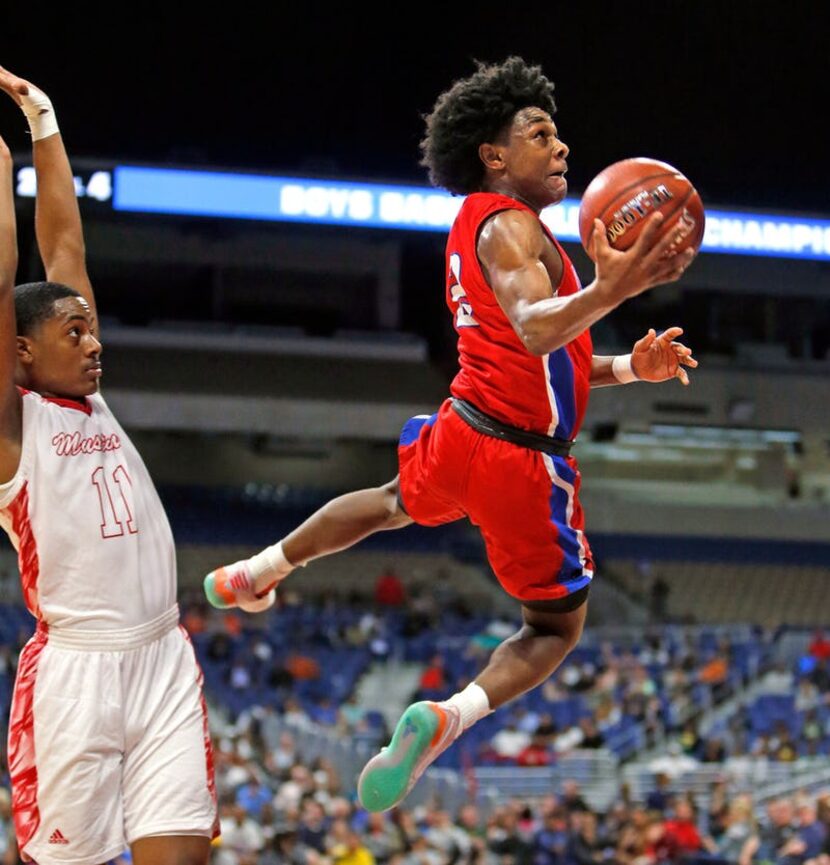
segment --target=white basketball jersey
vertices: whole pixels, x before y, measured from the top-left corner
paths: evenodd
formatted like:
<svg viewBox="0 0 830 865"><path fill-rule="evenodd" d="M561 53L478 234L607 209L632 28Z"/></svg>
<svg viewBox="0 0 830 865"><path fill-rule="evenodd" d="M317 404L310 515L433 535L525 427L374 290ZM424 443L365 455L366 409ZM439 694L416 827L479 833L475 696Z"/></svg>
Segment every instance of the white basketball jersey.
<svg viewBox="0 0 830 865"><path fill-rule="evenodd" d="M85 403L43 397L23 390L22 402L23 424L21 461L14 479L0 486L0 522L18 552L24 598L31 613L49 626L99 630L131 628L152 621L176 603L176 565L174 543L167 517L144 463L99 393L86 398Z"/></svg>

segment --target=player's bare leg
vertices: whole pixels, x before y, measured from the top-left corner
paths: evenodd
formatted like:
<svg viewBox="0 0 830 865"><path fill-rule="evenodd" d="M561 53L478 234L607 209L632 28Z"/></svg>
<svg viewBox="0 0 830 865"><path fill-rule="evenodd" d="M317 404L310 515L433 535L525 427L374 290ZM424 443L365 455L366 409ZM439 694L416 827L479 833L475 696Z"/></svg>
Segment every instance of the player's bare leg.
<svg viewBox="0 0 830 865"><path fill-rule="evenodd" d="M250 558L216 569L205 578L205 592L211 604L220 608L238 606L249 612L257 612L268 608L274 601L274 586L288 575L295 567L304 565L314 559L346 549L377 531L401 528L413 522L400 506L398 495L398 477L381 487L361 490L338 497L327 503L281 541Z"/></svg>
<svg viewBox="0 0 830 865"><path fill-rule="evenodd" d="M134 865L207 865L210 853L210 839L203 836L171 835L161 835L142 838L137 840L131 845L131 849Z"/></svg>
<svg viewBox="0 0 830 865"><path fill-rule="evenodd" d="M520 630L501 644L494 650L486 667L475 681L487 693L490 709L495 709L542 683L554 672L579 641L587 612L587 602L571 612L545 612L542 606L531 608L523 605L522 612L524 623Z"/></svg>
<svg viewBox="0 0 830 865"><path fill-rule="evenodd" d="M495 709L540 684L552 674L579 640L587 612L586 603L568 612L552 611L541 603L521 607L524 623L520 630L495 649L486 667L474 682L441 704L424 700L408 707L397 724L389 746L367 763L360 777L357 789L361 803L368 811L384 811L397 805L409 792L426 769L463 731Z"/></svg>

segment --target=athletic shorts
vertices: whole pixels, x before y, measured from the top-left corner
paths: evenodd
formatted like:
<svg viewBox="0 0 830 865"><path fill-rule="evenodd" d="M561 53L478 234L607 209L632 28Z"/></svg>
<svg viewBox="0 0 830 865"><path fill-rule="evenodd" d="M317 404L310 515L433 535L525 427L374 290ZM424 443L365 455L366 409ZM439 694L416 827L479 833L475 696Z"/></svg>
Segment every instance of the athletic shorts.
<svg viewBox="0 0 830 865"><path fill-rule="evenodd" d="M513 597L523 602L560 600L588 588L594 570L590 547L584 535L584 517L578 498L580 477L575 458L553 456L479 433L458 416L447 399L436 415L414 417L404 425L399 443L400 498L404 510L417 523L430 527L466 517L481 530L489 562L503 588Z"/></svg>
<svg viewBox="0 0 830 865"><path fill-rule="evenodd" d="M21 653L12 704L8 749L15 826L19 847L39 864L105 862L119 854L137 839L154 835L200 835L214 837L218 829L213 767L201 673L190 640L179 622L177 606L148 624L122 631L51 630L42 623Z"/></svg>

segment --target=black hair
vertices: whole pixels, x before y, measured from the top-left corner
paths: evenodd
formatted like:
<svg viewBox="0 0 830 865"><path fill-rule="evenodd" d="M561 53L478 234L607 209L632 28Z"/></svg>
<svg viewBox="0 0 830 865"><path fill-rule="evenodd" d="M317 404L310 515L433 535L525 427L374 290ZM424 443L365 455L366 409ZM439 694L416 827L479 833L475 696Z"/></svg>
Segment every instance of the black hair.
<svg viewBox="0 0 830 865"><path fill-rule="evenodd" d="M15 311L18 335L28 336L44 321L52 317L56 301L68 297L83 297L79 292L61 283L45 281L22 284L15 287L14 292Z"/></svg>
<svg viewBox="0 0 830 865"><path fill-rule="evenodd" d="M511 56L500 64L488 65L477 61L477 71L467 78L456 81L449 89L438 97L432 112L426 118L426 135L420 143L422 154L421 164L427 168L433 185L443 187L452 193L465 195L480 189L484 179L484 166L477 151L482 143L494 141L519 110L533 106L552 114L557 110L553 97L554 84L542 74L541 67L528 65L521 57Z"/></svg>

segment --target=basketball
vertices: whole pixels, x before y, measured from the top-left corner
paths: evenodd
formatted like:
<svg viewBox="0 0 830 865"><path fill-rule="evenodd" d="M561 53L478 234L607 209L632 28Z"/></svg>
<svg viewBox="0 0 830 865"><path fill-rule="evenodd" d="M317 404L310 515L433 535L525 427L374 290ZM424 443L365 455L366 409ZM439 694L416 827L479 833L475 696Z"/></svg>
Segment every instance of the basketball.
<svg viewBox="0 0 830 865"><path fill-rule="evenodd" d="M673 166L651 158L631 158L612 164L597 175L585 190L579 209L579 229L581 241L589 255L593 258L589 245L595 217L603 222L610 245L619 250L628 249L637 239L648 216L655 212L662 212L665 218L660 234L674 233L678 240L671 250L679 252L691 247L697 250L703 238L705 223L705 212L699 195L689 180Z"/></svg>

